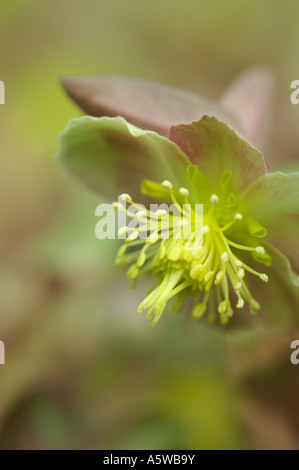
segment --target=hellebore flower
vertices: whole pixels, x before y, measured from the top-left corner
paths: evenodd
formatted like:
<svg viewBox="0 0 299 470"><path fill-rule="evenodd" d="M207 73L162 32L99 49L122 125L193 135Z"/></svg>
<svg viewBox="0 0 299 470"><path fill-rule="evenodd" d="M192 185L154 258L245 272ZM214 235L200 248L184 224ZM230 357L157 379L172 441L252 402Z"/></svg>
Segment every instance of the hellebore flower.
<svg viewBox="0 0 299 470"><path fill-rule="evenodd" d="M158 281L139 306L138 312L146 311L153 324L157 322L170 301L175 300L177 309L189 298L193 298L193 317L199 318L207 314L212 321L218 318L225 324L235 311L248 306L253 315L261 308L250 286L253 278L264 284L262 298L271 298L272 285L277 290L277 279L283 277L282 288L298 301L299 281L287 257L293 259L294 268L298 270L299 224L299 174L268 173L262 154L228 125L218 118L205 115L200 119L189 124L171 125L167 137L151 130L142 130L121 117L85 117L71 121L61 137L61 145L57 161L65 173L94 191L114 200L121 191L120 198L134 208L135 213L115 202L114 207L125 211L139 223L135 228L126 227L121 229L121 234L127 237L117 256L118 265L128 264L128 278L135 282L149 270ZM179 215L170 215L163 209L154 212L138 204L143 203L148 207L149 198L171 203L176 207ZM199 230L193 231L196 218L195 204L202 204L203 224ZM151 220L155 220L154 231L149 232ZM162 237L166 228L171 237ZM146 235L140 239L141 232Z"/></svg>

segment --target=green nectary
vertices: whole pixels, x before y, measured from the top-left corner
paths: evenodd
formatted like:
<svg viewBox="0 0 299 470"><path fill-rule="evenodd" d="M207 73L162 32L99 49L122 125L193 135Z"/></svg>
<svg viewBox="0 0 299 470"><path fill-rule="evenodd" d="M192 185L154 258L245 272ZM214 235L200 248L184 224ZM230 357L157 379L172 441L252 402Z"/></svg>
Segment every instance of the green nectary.
<svg viewBox="0 0 299 470"><path fill-rule="evenodd" d="M268 276L255 270L244 261L244 255L249 253L254 260L267 266L271 266L271 258L259 240L267 235L267 230L254 218L240 213L238 201L233 191L232 174L229 170L224 172L215 193L211 188L207 179L195 164L187 167L188 179L188 187L175 188L167 179L160 184L146 179L142 184L142 192L147 195L170 201L176 210L171 212L164 209L148 210L133 201L128 194L123 194L119 197L129 205L128 209L118 203L114 203L114 207L127 213L137 224L120 228L120 235L126 235L125 242L118 252L117 264L130 264L127 275L134 283L145 271L151 271L158 280L158 285L154 287L138 307L139 313L147 309L147 316L151 319L153 314L152 325L156 324L169 301L174 298L179 306L188 297L194 298L193 317L198 318L208 313L210 319L215 320L218 311L221 323L226 323L233 314L233 305L238 309L243 308L246 301L254 315L260 307L248 288L246 280L247 274L257 276L264 282L268 282Z"/></svg>

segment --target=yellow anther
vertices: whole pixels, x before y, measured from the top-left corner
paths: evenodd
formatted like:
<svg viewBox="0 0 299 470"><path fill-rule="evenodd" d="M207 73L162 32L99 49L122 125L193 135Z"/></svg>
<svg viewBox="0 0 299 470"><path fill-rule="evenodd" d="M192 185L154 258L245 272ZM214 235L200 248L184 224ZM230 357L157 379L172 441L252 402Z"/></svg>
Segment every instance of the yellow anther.
<svg viewBox="0 0 299 470"><path fill-rule="evenodd" d="M192 268L191 268L190 272L190 276L192 279L196 279L198 275L199 275L202 270L203 267L202 264L198 264L196 265Z"/></svg>
<svg viewBox="0 0 299 470"><path fill-rule="evenodd" d="M226 299L222 301L218 306L218 310L219 314L223 314L227 312L228 307L229 303L228 305L228 300Z"/></svg>
<svg viewBox="0 0 299 470"><path fill-rule="evenodd" d="M137 239L139 235L139 231L136 230L134 231L125 239L125 243L128 243Z"/></svg>
<svg viewBox="0 0 299 470"><path fill-rule="evenodd" d="M167 180L164 180L161 184L162 186L166 188L171 190L173 186L171 182Z"/></svg>
<svg viewBox="0 0 299 470"><path fill-rule="evenodd" d="M228 262L229 261L229 257L227 252L223 252L220 257L221 261L224 263Z"/></svg>
<svg viewBox="0 0 299 470"><path fill-rule="evenodd" d="M130 195L126 193L124 193L120 195L119 198L124 201L126 201L130 203L132 202L132 199Z"/></svg>
<svg viewBox="0 0 299 470"><path fill-rule="evenodd" d="M161 261L165 256L166 252L166 248L164 244L161 244L159 249L158 256Z"/></svg>
<svg viewBox="0 0 299 470"><path fill-rule="evenodd" d="M206 234L210 231L210 227L208 225L204 225L201 229L202 230L200 230L202 234Z"/></svg>
<svg viewBox="0 0 299 470"><path fill-rule="evenodd" d="M227 324L229 320L229 316L226 314L221 314L220 317L220 321L222 325L223 325Z"/></svg>
<svg viewBox="0 0 299 470"><path fill-rule="evenodd" d="M207 307L208 306L204 303L199 303L201 304L197 304L193 309L193 311L192 313L193 317L197 319L202 317L206 311Z"/></svg>
<svg viewBox="0 0 299 470"><path fill-rule="evenodd" d="M127 273L128 278L132 280L135 280L137 278L139 273L139 269L134 265L132 265L129 269Z"/></svg>
<svg viewBox="0 0 299 470"><path fill-rule="evenodd" d="M146 240L146 244L152 244L156 243L159 239L159 236L157 232L153 232L153 233L149 235L149 236Z"/></svg>
<svg viewBox="0 0 299 470"><path fill-rule="evenodd" d="M213 204L217 204L219 201L219 199L217 195L216 194L212 194L210 197L210 202Z"/></svg>
<svg viewBox="0 0 299 470"><path fill-rule="evenodd" d="M145 211L141 210L139 211L137 211L134 215L137 220L138 218L138 220L143 218L147 216L147 213Z"/></svg>
<svg viewBox="0 0 299 470"><path fill-rule="evenodd" d="M139 268L143 266L146 260L146 253L145 255L144 251L141 251L138 257L136 264L137 267Z"/></svg>
<svg viewBox="0 0 299 470"><path fill-rule="evenodd" d="M227 317L232 317L233 315L233 309L229 306L226 313Z"/></svg>
<svg viewBox="0 0 299 470"><path fill-rule="evenodd" d="M239 279L243 279L245 275L245 272L243 268L241 268L238 272L237 276L238 276Z"/></svg>
<svg viewBox="0 0 299 470"><path fill-rule="evenodd" d="M189 190L183 187L182 187L179 189L179 193L184 197L188 197L189 195Z"/></svg>
<svg viewBox="0 0 299 470"><path fill-rule="evenodd" d="M183 219L179 219L178 224L179 225L182 227L184 227L190 225L190 221L188 219L184 218Z"/></svg>
<svg viewBox="0 0 299 470"><path fill-rule="evenodd" d="M220 283L222 280L225 274L225 272L226 271L222 270L218 272L216 276L215 283L216 285L220 284Z"/></svg>
<svg viewBox="0 0 299 470"><path fill-rule="evenodd" d="M121 237L122 237L127 233L128 227L126 226L124 226L120 228L118 232L118 236Z"/></svg>
<svg viewBox="0 0 299 470"><path fill-rule="evenodd" d="M155 215L158 217L163 216L167 214L167 211L163 209L159 209L155 211Z"/></svg>
<svg viewBox="0 0 299 470"><path fill-rule="evenodd" d="M268 282L269 279L267 275L263 273L259 275L260 279L264 282Z"/></svg>
<svg viewBox="0 0 299 470"><path fill-rule="evenodd" d="M253 299L251 299L250 304L250 310L253 315L255 315L260 309L260 304L256 301Z"/></svg>
<svg viewBox="0 0 299 470"><path fill-rule="evenodd" d="M204 282L207 283L213 278L214 274L214 272L213 271L209 271L205 276L204 278Z"/></svg>
<svg viewBox="0 0 299 470"><path fill-rule="evenodd" d="M117 255L118 258L122 257L122 255L123 257L127 249L127 245L125 244L123 244L119 249Z"/></svg>
<svg viewBox="0 0 299 470"><path fill-rule="evenodd" d="M174 246L170 252L168 256L170 260L175 261L176 261L180 258L181 252L181 247L177 246Z"/></svg>
<svg viewBox="0 0 299 470"><path fill-rule="evenodd" d="M193 262L194 257L193 252L191 250L187 249L185 249L183 257L186 262L190 264L191 264L192 260ZM186 248L186 247L187 246L183 247Z"/></svg>

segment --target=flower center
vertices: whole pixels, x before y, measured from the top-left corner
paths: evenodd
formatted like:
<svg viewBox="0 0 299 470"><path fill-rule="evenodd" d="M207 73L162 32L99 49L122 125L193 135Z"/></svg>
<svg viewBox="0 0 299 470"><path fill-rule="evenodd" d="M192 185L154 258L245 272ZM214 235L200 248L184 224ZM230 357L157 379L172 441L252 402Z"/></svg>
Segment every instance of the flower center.
<svg viewBox="0 0 299 470"><path fill-rule="evenodd" d="M211 321L215 320L218 311L221 323L225 324L233 314L232 297L236 309L242 309L246 301L254 315L261 307L253 297L247 285L247 274L258 276L263 282L268 282L268 276L255 270L245 262L246 255L250 254L257 261L267 266L271 265L271 258L259 241L268 232L254 218L244 218L238 210L238 202L233 192L231 172L225 172L215 191L195 164L188 168L188 187L176 188L169 181L165 181L160 184L144 180L142 187L144 194L165 199L172 202L172 211L164 209L149 210L135 203L126 193L120 196L121 200L130 203L129 209L119 203L114 203L114 207L125 212L131 219L133 223L120 229L119 236L126 236L124 244L118 252L117 265L130 264L127 275L134 283L144 272L151 271L158 280L158 284L141 303L138 308L139 313L147 309L147 317L152 320L152 326L158 321L170 299L175 299L177 309L189 297L194 298L193 317L200 318L207 312Z"/></svg>

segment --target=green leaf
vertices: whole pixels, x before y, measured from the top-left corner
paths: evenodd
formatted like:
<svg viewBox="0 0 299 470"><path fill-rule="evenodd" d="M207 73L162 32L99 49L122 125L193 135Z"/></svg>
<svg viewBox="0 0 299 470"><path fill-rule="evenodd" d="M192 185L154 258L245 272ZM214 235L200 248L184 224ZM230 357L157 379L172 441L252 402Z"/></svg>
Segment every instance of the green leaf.
<svg viewBox="0 0 299 470"><path fill-rule="evenodd" d="M237 195L259 177L266 173L266 169L263 157L260 152L252 147L223 122L219 121L214 117L204 116L201 120L188 125L179 125L171 128L170 137L183 150L193 163L197 164L199 168L216 190L218 184L224 174L228 175L230 171L232 175L232 184L234 192Z"/></svg>
<svg viewBox="0 0 299 470"><path fill-rule="evenodd" d="M122 191L129 194L138 201L142 202L140 187L141 183L144 178L160 181L166 179L171 180L174 185L183 186L187 179L186 167L190 163L188 159L175 143L151 131L144 131L130 124L120 117L116 118L95 118L86 116L79 119L72 120L61 135L61 143L56 162L68 176L97 194L115 200Z"/></svg>

